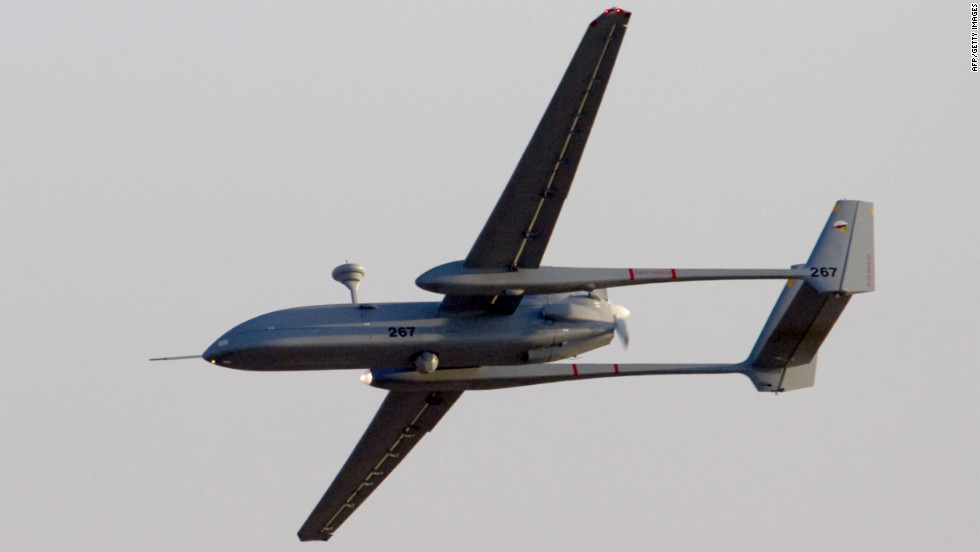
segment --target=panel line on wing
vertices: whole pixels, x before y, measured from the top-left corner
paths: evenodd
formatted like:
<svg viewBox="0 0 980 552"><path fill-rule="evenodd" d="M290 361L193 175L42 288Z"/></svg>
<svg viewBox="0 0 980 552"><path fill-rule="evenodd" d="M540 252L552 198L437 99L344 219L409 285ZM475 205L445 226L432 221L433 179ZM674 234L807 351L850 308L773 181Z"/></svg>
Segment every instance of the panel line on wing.
<svg viewBox="0 0 980 552"><path fill-rule="evenodd" d="M463 263L464 268L478 270L514 270L539 268L581 159L612 72L630 16L629 12L613 10L605 13L590 24L505 188ZM519 307L523 294L520 289L495 290L479 296L447 294L439 308L445 312L490 312L498 314L511 314Z"/></svg>
<svg viewBox="0 0 980 552"><path fill-rule="evenodd" d="M338 509L327 521L319 531L324 534L331 534L335 529L333 522L347 509L353 509L357 507L355 500L364 488L374 486L370 479L376 476L382 476L386 473L380 469L389 458L398 460L400 456L396 451L404 439L416 438L416 425L430 405L426 402L408 425L404 427L399 435L380 460Z"/></svg>
<svg viewBox="0 0 980 552"><path fill-rule="evenodd" d="M527 228L522 234L521 242L510 266L511 270L516 270L527 244L534 235L534 228L542 210L552 191L552 186L565 159L565 155L572 138L584 114L584 109L595 84L597 75L604 60L610 43L617 29L616 26L612 26L603 44L602 50L595 64L587 87L584 92L571 126L567 132L561 149L554 164L544 191L541 195L534 213ZM496 296L491 303L496 302Z"/></svg>

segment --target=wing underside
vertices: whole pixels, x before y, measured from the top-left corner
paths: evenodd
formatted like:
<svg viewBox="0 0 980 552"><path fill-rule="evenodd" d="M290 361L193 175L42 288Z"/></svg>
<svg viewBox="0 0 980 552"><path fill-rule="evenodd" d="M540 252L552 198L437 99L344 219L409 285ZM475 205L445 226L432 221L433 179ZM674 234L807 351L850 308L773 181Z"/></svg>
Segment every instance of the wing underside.
<svg viewBox="0 0 980 552"><path fill-rule="evenodd" d="M333 482L297 534L302 541L328 540L333 533L380 484L412 449L427 432L431 431L460 396L463 391L451 391L411 392L389 392L374 418Z"/></svg>
<svg viewBox="0 0 980 552"><path fill-rule="evenodd" d="M608 10L589 26L558 87L512 176L464 263L468 269L501 269L538 268L569 190L587 141L610 76L631 14L622 10ZM442 307L449 310L492 310L502 312L513 312L521 297L475 296L464 297L448 295Z"/></svg>
<svg viewBox="0 0 980 552"><path fill-rule="evenodd" d="M567 196L615 62L630 13L612 8L591 23L510 180L465 261L466 268L497 270L539 267L564 201ZM300 540L328 540L336 530L391 472L426 433L434 427L463 392L453 390L391 391L341 470L298 533ZM513 312L521 301L521 296L463 296L447 295L441 307L447 310L486 310L498 312Z"/></svg>

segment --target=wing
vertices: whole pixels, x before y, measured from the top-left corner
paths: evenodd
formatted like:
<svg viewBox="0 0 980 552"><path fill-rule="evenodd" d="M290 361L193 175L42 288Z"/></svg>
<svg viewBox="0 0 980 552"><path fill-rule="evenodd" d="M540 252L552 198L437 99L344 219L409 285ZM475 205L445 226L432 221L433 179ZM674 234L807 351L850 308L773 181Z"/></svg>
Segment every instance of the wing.
<svg viewBox="0 0 980 552"><path fill-rule="evenodd" d="M588 28L551 101L507 186L465 261L467 268L538 268L579 163L619 50L630 13L610 11L596 19Z"/></svg>
<svg viewBox="0 0 980 552"><path fill-rule="evenodd" d="M298 536L301 541L328 540L334 532L380 484L412 449L427 431L431 431L462 393L462 391L438 391L434 392L389 392L369 426L333 482L299 531Z"/></svg>
<svg viewBox="0 0 980 552"><path fill-rule="evenodd" d="M615 62L631 13L614 9L605 12L590 24L551 101L503 193L464 262L465 267L473 269L510 269L539 267L564 201L567 196ZM465 297L447 296L442 307L453 310L471 309L514 310L521 297Z"/></svg>

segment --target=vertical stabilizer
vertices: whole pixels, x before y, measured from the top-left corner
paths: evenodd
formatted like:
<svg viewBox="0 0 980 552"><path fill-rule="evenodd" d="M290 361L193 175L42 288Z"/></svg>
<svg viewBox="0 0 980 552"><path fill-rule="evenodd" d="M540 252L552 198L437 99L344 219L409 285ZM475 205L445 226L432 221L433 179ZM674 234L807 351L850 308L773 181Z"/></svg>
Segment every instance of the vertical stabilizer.
<svg viewBox="0 0 980 552"><path fill-rule="evenodd" d="M788 280L749 358L743 363L744 371L760 391L777 392L809 387L814 384L817 354L819 348L849 301L851 294L874 291L873 203L843 199L836 204L806 265L794 267L807 269L810 273L806 278Z"/></svg>
<svg viewBox="0 0 980 552"><path fill-rule="evenodd" d="M759 390L777 392L809 387L814 385L817 351L850 299L849 295L830 292L821 294L803 280L789 280L780 296L749 358L745 363L747 374Z"/></svg>
<svg viewBox="0 0 980 552"><path fill-rule="evenodd" d="M873 219L874 208L872 203L863 201L841 200L836 204L814 249L806 265L810 272L809 282L818 292L826 292L830 291L852 293L869 292L875 290Z"/></svg>

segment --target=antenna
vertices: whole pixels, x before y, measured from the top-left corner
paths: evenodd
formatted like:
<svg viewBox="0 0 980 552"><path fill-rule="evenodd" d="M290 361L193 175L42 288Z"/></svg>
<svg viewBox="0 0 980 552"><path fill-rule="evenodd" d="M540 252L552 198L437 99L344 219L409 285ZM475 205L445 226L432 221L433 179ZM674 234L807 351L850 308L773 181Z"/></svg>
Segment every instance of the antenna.
<svg viewBox="0 0 980 552"><path fill-rule="evenodd" d="M366 274L364 267L355 263L349 263L338 266L332 272L332 278L345 286L350 290L352 303L358 305L357 290L360 282Z"/></svg>

